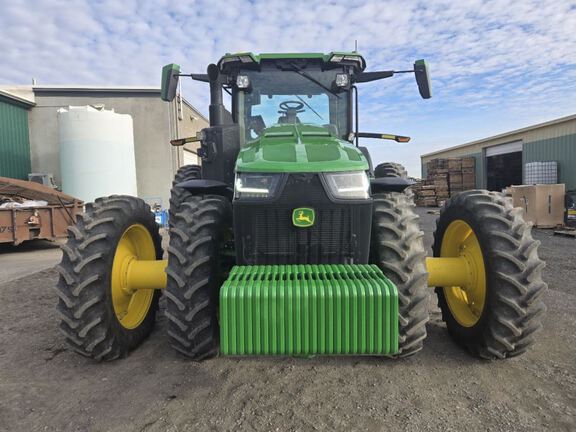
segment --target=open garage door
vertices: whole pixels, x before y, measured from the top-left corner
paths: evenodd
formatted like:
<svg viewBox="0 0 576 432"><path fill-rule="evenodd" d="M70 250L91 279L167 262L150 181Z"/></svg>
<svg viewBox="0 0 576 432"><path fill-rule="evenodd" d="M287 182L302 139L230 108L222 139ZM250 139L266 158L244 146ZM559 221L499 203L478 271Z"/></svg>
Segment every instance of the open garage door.
<svg viewBox="0 0 576 432"><path fill-rule="evenodd" d="M485 148L486 164L487 189L491 191L499 191L511 185L522 185L522 150L523 146L522 141L516 141L511 143Z"/></svg>

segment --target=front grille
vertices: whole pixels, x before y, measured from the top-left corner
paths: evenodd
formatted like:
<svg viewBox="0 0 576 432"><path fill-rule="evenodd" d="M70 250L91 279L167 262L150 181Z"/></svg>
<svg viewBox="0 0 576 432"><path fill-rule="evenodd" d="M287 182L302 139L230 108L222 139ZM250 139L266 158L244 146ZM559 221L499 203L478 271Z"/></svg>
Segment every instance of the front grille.
<svg viewBox="0 0 576 432"><path fill-rule="evenodd" d="M370 201L363 203L335 203L329 199L317 174L291 174L288 179L280 197L272 202L243 202L237 199L234 203L234 222L238 265L287 264L355 264L367 263L368 255L372 205ZM309 207L315 210L316 218L313 227L299 228L292 225L292 211L300 207Z"/></svg>

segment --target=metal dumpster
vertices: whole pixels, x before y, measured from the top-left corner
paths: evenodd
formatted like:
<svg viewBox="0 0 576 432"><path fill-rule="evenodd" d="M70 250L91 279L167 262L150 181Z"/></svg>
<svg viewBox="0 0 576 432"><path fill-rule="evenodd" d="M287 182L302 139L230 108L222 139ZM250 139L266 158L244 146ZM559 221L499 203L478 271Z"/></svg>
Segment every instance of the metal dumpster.
<svg viewBox="0 0 576 432"><path fill-rule="evenodd" d="M12 243L16 245L29 240L40 239L53 240L67 237L67 227L75 223L77 215L83 212L83 202L75 198L46 186L36 183L8 178L0 176L0 197L5 204L0 210L0 243ZM47 203L44 205L26 206L18 203L23 200L29 200ZM6 202L13 202L14 206L7 206Z"/></svg>

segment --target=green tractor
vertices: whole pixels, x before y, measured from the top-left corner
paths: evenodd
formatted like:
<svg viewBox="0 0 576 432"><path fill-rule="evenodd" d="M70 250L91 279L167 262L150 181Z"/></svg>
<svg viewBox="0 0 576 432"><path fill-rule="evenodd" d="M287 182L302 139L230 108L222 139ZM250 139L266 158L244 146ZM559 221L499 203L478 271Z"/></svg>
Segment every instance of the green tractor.
<svg viewBox="0 0 576 432"><path fill-rule="evenodd" d="M176 173L171 196L168 259L164 261L160 234L149 207L140 198L113 195L88 205L64 245L58 286L60 326L72 349L97 360L112 360L126 355L149 336L155 324L161 292L165 298L168 336L174 349L195 360L220 355L379 355L395 357L410 356L423 348L428 318L429 286L434 287L450 336L474 355L486 359L505 358L521 354L532 344L545 308L540 298L546 287L540 276L544 264L537 255L538 246L522 216L501 194L478 190L462 192L449 200L441 212L434 237L433 257L427 258L406 172L400 164L386 163L373 167L367 148L359 147L359 137L409 141L407 137L358 131L357 84L414 72L421 97L431 98L428 66L422 59L415 62L412 70L365 72L365 59L356 52L324 54L227 54L201 74L182 75L178 65L165 65L162 76L162 100L173 100L181 75L210 84L210 126L194 137L172 141L173 146L199 140L200 166L184 166ZM223 104L223 91L231 94L231 111Z"/></svg>

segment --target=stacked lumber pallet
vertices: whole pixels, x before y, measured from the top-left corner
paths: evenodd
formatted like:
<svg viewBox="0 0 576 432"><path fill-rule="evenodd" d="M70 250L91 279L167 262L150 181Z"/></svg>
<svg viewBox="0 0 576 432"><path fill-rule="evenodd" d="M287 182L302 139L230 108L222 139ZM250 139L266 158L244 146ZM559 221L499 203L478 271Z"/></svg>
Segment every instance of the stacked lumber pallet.
<svg viewBox="0 0 576 432"><path fill-rule="evenodd" d="M450 196L454 196L453 195L463 191L462 162L462 158L448 158L449 182L449 190Z"/></svg>
<svg viewBox="0 0 576 432"><path fill-rule="evenodd" d="M436 199L440 201L444 200L460 192L475 188L475 158L471 157L461 158L435 159L427 163L427 179L424 181L428 184L433 184L436 188Z"/></svg>
<svg viewBox="0 0 576 432"><path fill-rule="evenodd" d="M463 190L476 189L476 181L475 164L476 160L472 157L462 158L462 168Z"/></svg>
<svg viewBox="0 0 576 432"><path fill-rule="evenodd" d="M436 188L434 184L429 184L428 180L419 180L412 188L415 195L415 205L423 207L436 207L438 204L436 192Z"/></svg>
<svg viewBox="0 0 576 432"><path fill-rule="evenodd" d="M452 158L434 159L427 163L427 178L419 181L412 187L415 195L415 201L416 205L426 207L433 207L443 205L444 201L457 193L475 188L475 158L471 157L466 157L462 158Z"/></svg>

